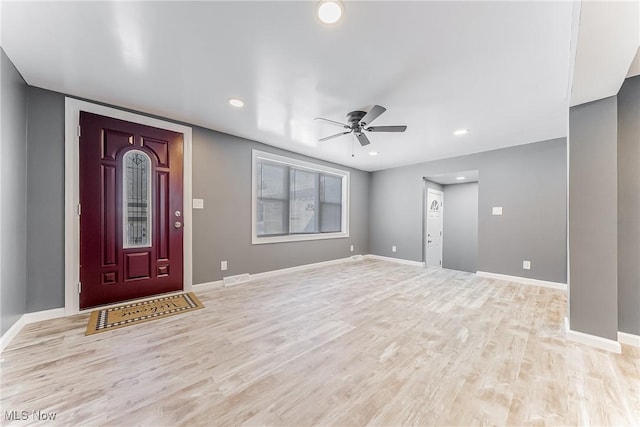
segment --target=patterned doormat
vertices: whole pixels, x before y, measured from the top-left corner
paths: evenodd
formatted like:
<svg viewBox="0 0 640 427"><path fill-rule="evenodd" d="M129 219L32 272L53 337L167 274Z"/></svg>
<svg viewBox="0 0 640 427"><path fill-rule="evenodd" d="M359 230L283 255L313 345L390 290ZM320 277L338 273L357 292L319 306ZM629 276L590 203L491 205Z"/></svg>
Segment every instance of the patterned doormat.
<svg viewBox="0 0 640 427"><path fill-rule="evenodd" d="M150 300L125 304L120 306L96 310L92 312L89 321L85 335L90 335L144 322L183 313L189 311L204 308L202 304L192 292L163 297L161 297Z"/></svg>

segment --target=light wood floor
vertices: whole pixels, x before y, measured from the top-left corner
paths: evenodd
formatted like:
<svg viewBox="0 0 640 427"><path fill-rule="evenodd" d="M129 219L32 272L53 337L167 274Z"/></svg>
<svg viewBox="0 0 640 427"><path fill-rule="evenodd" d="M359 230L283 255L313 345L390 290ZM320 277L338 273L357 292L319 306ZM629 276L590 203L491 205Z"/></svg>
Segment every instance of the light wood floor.
<svg viewBox="0 0 640 427"><path fill-rule="evenodd" d="M362 260L277 276L226 288L197 292L206 309L87 337L84 333L88 314L27 325L2 354L1 397L3 424L7 424L5 410L57 412L56 420L46 425L283 425L292 426L319 425L636 425L640 423L640 349L624 346L621 356L566 341L561 328L566 309L566 295L560 291L482 278L449 270L427 269L374 260Z"/></svg>

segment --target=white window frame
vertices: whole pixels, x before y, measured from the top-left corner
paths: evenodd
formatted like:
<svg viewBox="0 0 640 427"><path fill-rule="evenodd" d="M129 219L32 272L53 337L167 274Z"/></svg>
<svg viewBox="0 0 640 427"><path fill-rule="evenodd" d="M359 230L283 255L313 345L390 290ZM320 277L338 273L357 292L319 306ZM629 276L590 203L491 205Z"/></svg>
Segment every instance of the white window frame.
<svg viewBox="0 0 640 427"><path fill-rule="evenodd" d="M251 212L252 240L252 244L263 244L287 242L319 240L341 238L349 238L350 173L346 171L270 153L257 150L252 150L252 207ZM293 234L274 236L269 236L259 237L257 234L257 165L259 160L263 160L274 163L278 163L300 169L316 172L334 175L342 178L342 202L341 231L328 233Z"/></svg>

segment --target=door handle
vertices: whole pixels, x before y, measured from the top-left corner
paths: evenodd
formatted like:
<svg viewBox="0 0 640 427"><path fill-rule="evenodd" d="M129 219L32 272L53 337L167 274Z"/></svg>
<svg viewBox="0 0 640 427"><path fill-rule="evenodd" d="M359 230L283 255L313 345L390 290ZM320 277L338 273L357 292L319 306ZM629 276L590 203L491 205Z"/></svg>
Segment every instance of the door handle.
<svg viewBox="0 0 640 427"><path fill-rule="evenodd" d="M182 225L181 222L177 221L174 223L174 227L177 229L181 228Z"/></svg>

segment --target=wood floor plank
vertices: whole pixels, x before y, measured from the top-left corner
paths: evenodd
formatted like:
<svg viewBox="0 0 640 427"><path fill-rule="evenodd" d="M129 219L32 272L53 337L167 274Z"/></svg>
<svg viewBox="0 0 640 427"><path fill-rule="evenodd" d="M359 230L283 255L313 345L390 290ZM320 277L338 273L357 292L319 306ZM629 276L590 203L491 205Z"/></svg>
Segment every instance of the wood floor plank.
<svg viewBox="0 0 640 427"><path fill-rule="evenodd" d="M0 394L2 425L14 424L5 411L55 411L56 417L49 425L204 425L342 425L640 425L640 349L624 345L621 356L565 340L563 326L567 302L564 292L485 278L451 270L417 267L376 260L361 260L278 275L229 287L197 292L205 309L91 336L84 336L88 314L26 325L2 354Z"/></svg>

